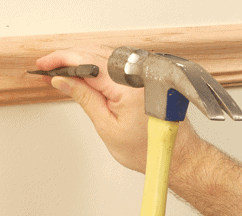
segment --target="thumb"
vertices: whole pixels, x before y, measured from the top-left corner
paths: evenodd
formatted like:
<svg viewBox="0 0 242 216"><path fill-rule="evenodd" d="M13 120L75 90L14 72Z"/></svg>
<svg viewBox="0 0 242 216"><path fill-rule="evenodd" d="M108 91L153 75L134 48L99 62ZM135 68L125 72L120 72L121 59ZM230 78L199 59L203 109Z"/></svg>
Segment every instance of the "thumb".
<svg viewBox="0 0 242 216"><path fill-rule="evenodd" d="M84 110L90 118L95 125L102 124L113 116L114 117L110 110L109 110L107 106L106 97L100 92L94 89L86 83L86 81L79 78L74 78L66 77L56 76L52 78L51 82L52 86L58 89L72 97L77 103L81 105Z"/></svg>

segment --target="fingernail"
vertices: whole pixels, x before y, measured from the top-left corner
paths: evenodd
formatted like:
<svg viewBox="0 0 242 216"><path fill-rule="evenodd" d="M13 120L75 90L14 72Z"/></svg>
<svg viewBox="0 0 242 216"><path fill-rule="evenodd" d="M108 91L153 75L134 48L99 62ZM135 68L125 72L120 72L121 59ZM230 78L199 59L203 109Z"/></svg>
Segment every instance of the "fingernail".
<svg viewBox="0 0 242 216"><path fill-rule="evenodd" d="M52 79L51 83L53 87L61 91L66 94L69 94L71 91L71 89L68 83L64 82L61 77L56 77L52 78Z"/></svg>

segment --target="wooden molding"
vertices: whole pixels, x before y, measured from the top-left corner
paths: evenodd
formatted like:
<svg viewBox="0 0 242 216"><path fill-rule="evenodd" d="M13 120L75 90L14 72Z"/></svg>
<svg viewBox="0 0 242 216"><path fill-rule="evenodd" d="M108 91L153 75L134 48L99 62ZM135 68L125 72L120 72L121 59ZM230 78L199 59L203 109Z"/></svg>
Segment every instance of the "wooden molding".
<svg viewBox="0 0 242 216"><path fill-rule="evenodd" d="M116 31L64 34L11 37L0 37L0 106L9 105L67 100L71 100L71 98L63 94L49 85L42 81L41 77L25 74L26 70L37 70L35 63L37 59L54 51L60 49L66 49L85 45L87 43L101 44L111 46L115 48L121 46L131 46L145 49L149 51L167 53L173 54L193 61L198 63L214 76L223 86L238 86L242 85L242 24L238 25L230 25L174 28L152 29Z"/></svg>

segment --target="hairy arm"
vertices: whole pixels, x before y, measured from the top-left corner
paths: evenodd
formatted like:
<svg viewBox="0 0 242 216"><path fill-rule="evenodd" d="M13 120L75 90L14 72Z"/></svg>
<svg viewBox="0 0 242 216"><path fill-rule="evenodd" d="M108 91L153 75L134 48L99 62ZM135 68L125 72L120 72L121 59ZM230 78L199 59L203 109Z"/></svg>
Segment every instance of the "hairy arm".
<svg viewBox="0 0 242 216"><path fill-rule="evenodd" d="M240 163L226 155L210 144L199 138L193 130L188 120L183 123L183 127L180 127L177 139L176 147L173 154L170 176L169 187L172 191L185 200L204 215L209 216L215 215L222 216L242 215L242 167Z"/></svg>

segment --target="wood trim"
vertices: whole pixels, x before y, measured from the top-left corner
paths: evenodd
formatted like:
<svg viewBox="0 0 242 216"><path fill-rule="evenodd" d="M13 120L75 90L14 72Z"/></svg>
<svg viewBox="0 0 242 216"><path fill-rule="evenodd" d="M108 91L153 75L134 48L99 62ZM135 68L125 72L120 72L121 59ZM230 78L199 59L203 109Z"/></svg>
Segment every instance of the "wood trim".
<svg viewBox="0 0 242 216"><path fill-rule="evenodd" d="M43 82L40 77L26 74L26 70L37 70L35 63L37 59L54 51L60 49L66 49L81 46L87 43L93 43L111 46L115 48L121 46L131 46L145 49L149 51L167 53L173 54L196 62L207 70L224 86L238 86L242 85L242 24L237 25L206 26L196 27L189 27L135 30L117 31L98 32L48 35L25 36L17 37L0 37L0 106L9 105L68 100L72 99Z"/></svg>

